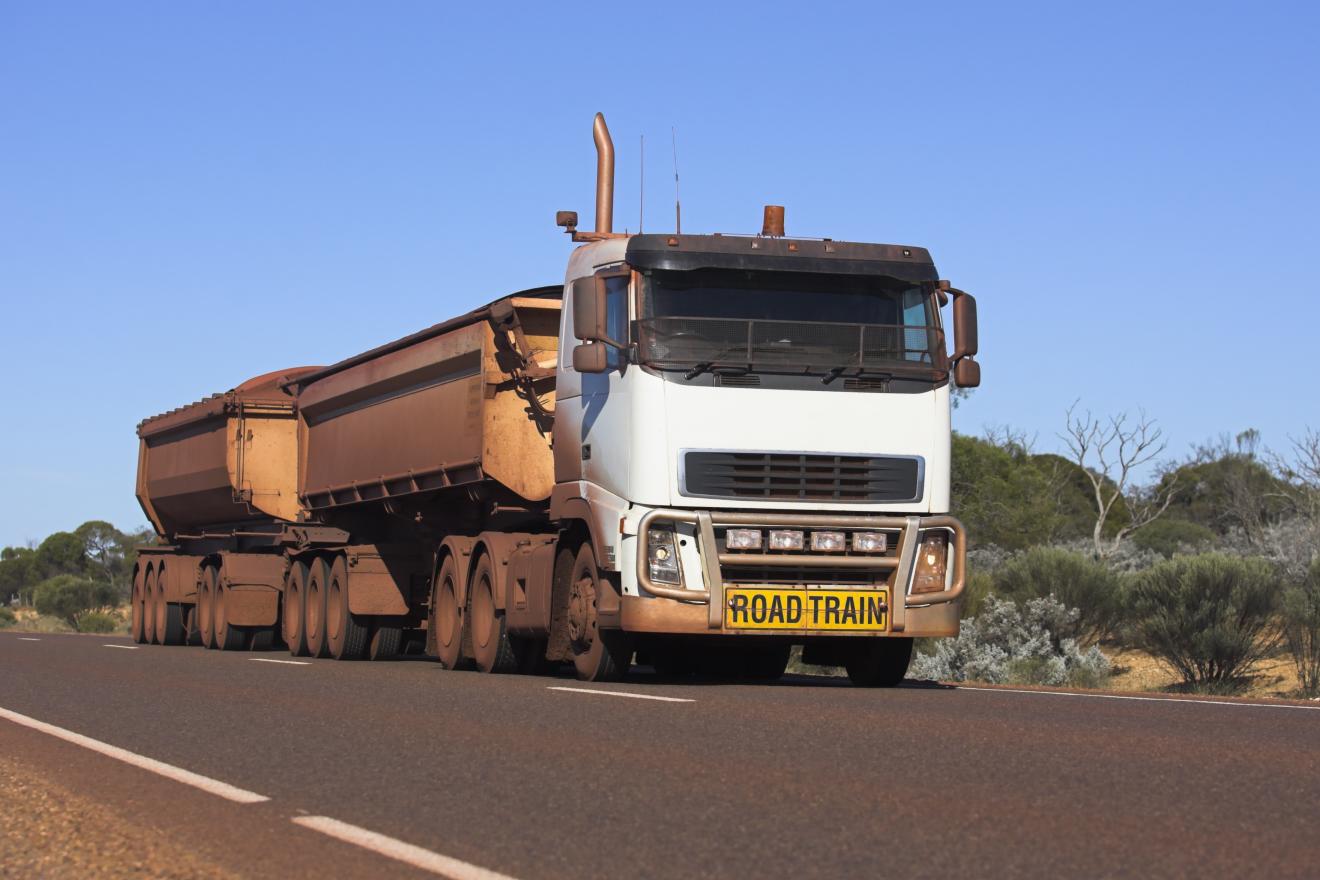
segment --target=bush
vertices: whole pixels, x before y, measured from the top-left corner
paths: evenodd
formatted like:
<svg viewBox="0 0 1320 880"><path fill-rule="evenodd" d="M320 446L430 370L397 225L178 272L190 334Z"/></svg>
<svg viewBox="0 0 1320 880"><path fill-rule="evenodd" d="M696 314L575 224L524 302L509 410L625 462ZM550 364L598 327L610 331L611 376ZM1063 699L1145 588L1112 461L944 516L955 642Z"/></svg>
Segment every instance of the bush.
<svg viewBox="0 0 1320 880"><path fill-rule="evenodd" d="M1311 696L1320 695L1320 559L1316 559L1311 565L1302 582L1285 590L1281 601L1284 633L1287 645L1295 663L1301 688L1304 694Z"/></svg>
<svg viewBox="0 0 1320 880"><path fill-rule="evenodd" d="M1278 642L1268 631L1278 603L1281 581L1273 567L1263 560L1214 554L1178 557L1158 564L1133 580L1127 602L1133 643L1170 665L1189 687L1224 692L1239 688L1244 674Z"/></svg>
<svg viewBox="0 0 1320 880"><path fill-rule="evenodd" d="M9 607L0 607L0 627L12 626L16 621L16 615Z"/></svg>
<svg viewBox="0 0 1320 880"><path fill-rule="evenodd" d="M102 612L88 612L79 617L77 623L78 632L91 633L111 633L116 631L121 627L118 619L110 614Z"/></svg>
<svg viewBox="0 0 1320 880"><path fill-rule="evenodd" d="M1120 602L1120 586L1118 578L1104 564L1077 553L1050 547L1035 547L1016 557L995 573L995 593L1022 603L1053 595L1064 607L1076 610L1075 622L1056 635L1093 643L1111 632L1117 621Z"/></svg>
<svg viewBox="0 0 1320 880"><path fill-rule="evenodd" d="M911 677L938 680L975 680L996 683L1017 683L1050 685L1099 686L1108 678L1110 663L1096 646L1082 651L1074 638L1059 635L1075 628L1078 612L1067 608L1053 597L1029 599L1021 609L1018 604L992 595L985 598L981 615L963 620L959 636L955 639L943 639L936 642L933 653L915 655Z"/></svg>
<svg viewBox="0 0 1320 880"><path fill-rule="evenodd" d="M1216 532L1201 524L1185 520L1171 519L1159 519L1133 533L1131 539L1132 543L1139 548L1156 552L1166 558L1170 558L1179 551L1199 551L1215 542L1217 538Z"/></svg>
<svg viewBox="0 0 1320 880"><path fill-rule="evenodd" d="M113 590L108 584L96 583L84 576L68 574L62 574L50 578L38 585L35 591L35 605L39 613L61 618L75 629L79 629L79 620L86 612L112 603L114 598Z"/></svg>

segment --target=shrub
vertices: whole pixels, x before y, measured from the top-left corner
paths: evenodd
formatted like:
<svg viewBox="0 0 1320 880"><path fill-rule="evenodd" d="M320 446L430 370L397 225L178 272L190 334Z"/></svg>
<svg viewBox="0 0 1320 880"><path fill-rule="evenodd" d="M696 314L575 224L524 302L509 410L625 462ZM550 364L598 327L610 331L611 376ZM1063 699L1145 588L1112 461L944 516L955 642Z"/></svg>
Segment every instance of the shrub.
<svg viewBox="0 0 1320 880"><path fill-rule="evenodd" d="M16 621L16 615L9 607L0 607L0 627L12 626Z"/></svg>
<svg viewBox="0 0 1320 880"><path fill-rule="evenodd" d="M38 585L35 591L35 606L41 614L59 617L66 621L75 629L79 629L79 619L88 611L110 604L113 600L113 589L107 584L95 583L84 576L63 574L52 577Z"/></svg>
<svg viewBox="0 0 1320 880"><path fill-rule="evenodd" d="M1284 634L1287 645L1295 663L1301 688L1304 694L1311 696L1320 695L1320 559L1316 559L1311 565L1302 582L1285 590L1281 602Z"/></svg>
<svg viewBox="0 0 1320 880"><path fill-rule="evenodd" d="M1017 603L991 595L984 600L981 615L963 620L958 638L938 640L932 653L914 656L912 677L939 680L976 680L994 683L1020 683L1053 685L1098 686L1108 677L1110 664L1095 645L1083 652L1073 638L1059 635L1076 627L1077 611L1066 607L1053 597L1029 599L1020 609Z"/></svg>
<svg viewBox="0 0 1320 880"><path fill-rule="evenodd" d="M117 631L120 627L120 623L113 615L102 612L88 612L79 617L77 623L78 632L91 633L111 633Z"/></svg>
<svg viewBox="0 0 1320 880"><path fill-rule="evenodd" d="M995 574L995 593L1020 602L1053 596L1065 607L1076 610L1075 622L1056 635L1093 643L1111 632L1117 620L1120 595L1119 579L1104 564L1080 554L1050 547L1036 547L1014 558Z"/></svg>
<svg viewBox="0 0 1320 880"><path fill-rule="evenodd" d="M1268 631L1280 594L1280 580L1273 567L1263 560L1214 554L1179 557L1160 563L1133 579L1127 603L1133 643L1170 665L1189 687L1223 692L1238 688L1245 673L1277 643Z"/></svg>
<svg viewBox="0 0 1320 880"><path fill-rule="evenodd" d="M1171 519L1159 519L1136 531L1131 538L1133 544L1139 548L1155 552L1166 558L1170 558L1179 551L1199 551L1215 542L1218 537L1215 532L1202 524L1185 520Z"/></svg>

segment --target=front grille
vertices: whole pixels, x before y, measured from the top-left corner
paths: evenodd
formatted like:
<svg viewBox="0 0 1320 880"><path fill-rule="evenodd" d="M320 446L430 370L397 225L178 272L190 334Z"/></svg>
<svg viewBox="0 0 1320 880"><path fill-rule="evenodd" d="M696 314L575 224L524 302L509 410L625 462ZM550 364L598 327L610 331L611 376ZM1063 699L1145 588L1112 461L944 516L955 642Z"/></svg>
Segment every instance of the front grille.
<svg viewBox="0 0 1320 880"><path fill-rule="evenodd" d="M692 451L684 454L682 491L684 495L725 498L865 503L915 501L921 498L921 461L914 457L746 452Z"/></svg>
<svg viewBox="0 0 1320 880"><path fill-rule="evenodd" d="M723 564L722 571L724 582L733 584L816 585L871 587L888 584L892 575L891 571L875 569L839 568L824 568L786 565L782 566L746 566Z"/></svg>

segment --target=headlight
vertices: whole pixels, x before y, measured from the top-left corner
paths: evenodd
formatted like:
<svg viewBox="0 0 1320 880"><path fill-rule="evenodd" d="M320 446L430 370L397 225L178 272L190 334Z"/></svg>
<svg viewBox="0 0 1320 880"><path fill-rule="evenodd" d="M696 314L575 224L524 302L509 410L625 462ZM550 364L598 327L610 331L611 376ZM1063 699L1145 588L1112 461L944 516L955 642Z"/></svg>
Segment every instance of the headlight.
<svg viewBox="0 0 1320 880"><path fill-rule="evenodd" d="M811 536L811 550L818 552L842 552L846 546L846 536L844 532L830 531L812 531Z"/></svg>
<svg viewBox="0 0 1320 880"><path fill-rule="evenodd" d="M852 537L852 548L855 552L864 553L884 553L887 549L887 534L882 532L853 532Z"/></svg>
<svg viewBox="0 0 1320 880"><path fill-rule="evenodd" d="M731 529L726 530L726 547L730 550L760 550L762 545L762 532L758 529Z"/></svg>
<svg viewBox="0 0 1320 880"><path fill-rule="evenodd" d="M671 529L651 529L648 538L648 554L649 574L652 580L661 583L679 585L682 581L674 533Z"/></svg>
<svg viewBox="0 0 1320 880"><path fill-rule="evenodd" d="M946 584L948 540L949 536L947 531L937 530L923 533L917 551L917 559L911 592L914 594L944 591Z"/></svg>
<svg viewBox="0 0 1320 880"><path fill-rule="evenodd" d="M796 530L770 530L769 535L769 550L802 550L804 545L804 532Z"/></svg>

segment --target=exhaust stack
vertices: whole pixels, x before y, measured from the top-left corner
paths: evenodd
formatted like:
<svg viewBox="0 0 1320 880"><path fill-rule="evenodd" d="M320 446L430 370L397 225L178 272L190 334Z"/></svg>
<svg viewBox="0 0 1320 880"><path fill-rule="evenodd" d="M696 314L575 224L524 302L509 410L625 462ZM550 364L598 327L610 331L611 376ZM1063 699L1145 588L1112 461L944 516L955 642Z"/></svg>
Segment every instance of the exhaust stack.
<svg viewBox="0 0 1320 880"><path fill-rule="evenodd" d="M762 237L785 237L784 214L784 206L765 205L764 208Z"/></svg>
<svg viewBox="0 0 1320 880"><path fill-rule="evenodd" d="M597 234L612 234L612 224L615 156L613 143L603 116L599 111L595 116L593 127L594 141L598 156L597 171L595 228Z"/></svg>

